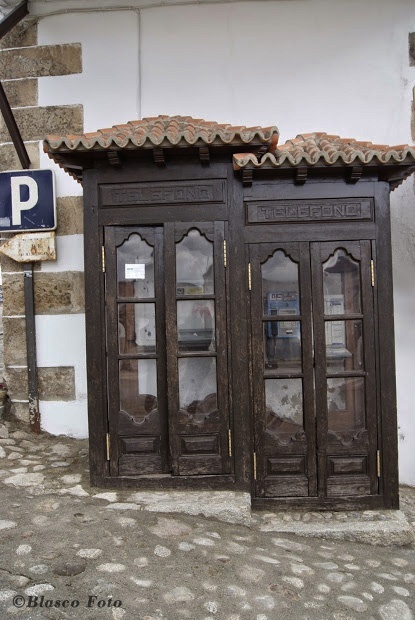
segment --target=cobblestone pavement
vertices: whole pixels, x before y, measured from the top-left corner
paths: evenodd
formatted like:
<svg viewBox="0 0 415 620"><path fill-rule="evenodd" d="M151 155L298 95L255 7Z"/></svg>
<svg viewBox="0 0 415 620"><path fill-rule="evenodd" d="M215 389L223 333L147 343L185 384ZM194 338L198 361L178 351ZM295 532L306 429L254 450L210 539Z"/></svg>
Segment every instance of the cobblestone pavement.
<svg viewBox="0 0 415 620"><path fill-rule="evenodd" d="M266 516L256 515L251 527L227 524L213 519L179 514L169 515L146 512L135 503L132 490L119 492L90 488L88 481L88 442L44 435L36 437L5 421L0 427L0 618L106 620L349 620L414 620L415 600L415 545L385 547L312 538L261 531ZM402 508L415 526L415 489L403 489Z"/></svg>

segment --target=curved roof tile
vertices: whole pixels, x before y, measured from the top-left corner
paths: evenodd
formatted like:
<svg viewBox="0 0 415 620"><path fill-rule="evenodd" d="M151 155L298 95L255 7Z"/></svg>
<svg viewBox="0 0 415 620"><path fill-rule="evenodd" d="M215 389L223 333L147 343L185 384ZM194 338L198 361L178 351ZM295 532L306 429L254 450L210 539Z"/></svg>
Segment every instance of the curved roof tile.
<svg viewBox="0 0 415 620"><path fill-rule="evenodd" d="M187 116L167 116L162 115L155 117L150 117L99 130L95 132L78 135L48 135L44 142L44 150L52 156L54 152L88 151L95 150L129 149L163 147L215 145L227 145L236 146L254 143L259 144L268 144L274 136L278 136L278 129L274 126L263 128L258 126L254 127L235 126L197 119Z"/></svg>
<svg viewBox="0 0 415 620"><path fill-rule="evenodd" d="M234 169L249 168L274 168L283 167L312 166L318 164L328 165L343 164L350 165L354 164L363 165L372 164L415 163L415 148L408 145L391 146L374 144L367 141L359 141L349 138L342 138L322 132L300 134L269 152L259 158L253 153L247 153L233 154Z"/></svg>

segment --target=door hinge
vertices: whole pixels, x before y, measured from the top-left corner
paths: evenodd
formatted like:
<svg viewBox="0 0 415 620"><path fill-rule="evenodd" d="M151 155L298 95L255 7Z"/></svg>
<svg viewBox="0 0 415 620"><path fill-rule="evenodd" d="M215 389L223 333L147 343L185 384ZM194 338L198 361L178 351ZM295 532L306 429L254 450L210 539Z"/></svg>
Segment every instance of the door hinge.
<svg viewBox="0 0 415 620"><path fill-rule="evenodd" d="M251 274L251 263L249 263L248 266L248 286L250 292L251 290L252 283Z"/></svg>
<svg viewBox="0 0 415 620"><path fill-rule="evenodd" d="M225 239L223 242L223 254L224 266L226 269L227 265L227 243Z"/></svg>
<svg viewBox="0 0 415 620"><path fill-rule="evenodd" d="M371 284L373 288L375 285L375 271L374 266L374 262L373 258L370 262L371 276Z"/></svg>
<svg viewBox="0 0 415 620"><path fill-rule="evenodd" d="M232 455L232 434L230 429L228 429L228 454L230 458Z"/></svg>
<svg viewBox="0 0 415 620"><path fill-rule="evenodd" d="M380 478L381 476L381 465L380 450L377 450L376 454L377 466L377 477Z"/></svg>
<svg viewBox="0 0 415 620"><path fill-rule="evenodd" d="M253 455L253 470L254 480L257 480L257 461L256 452L254 452Z"/></svg>
<svg viewBox="0 0 415 620"><path fill-rule="evenodd" d="M104 274L106 270L105 257L105 248L106 247L102 246L101 259L102 257L102 271Z"/></svg>
<svg viewBox="0 0 415 620"><path fill-rule="evenodd" d="M109 461L110 459L110 435L108 432L106 435L106 460Z"/></svg>

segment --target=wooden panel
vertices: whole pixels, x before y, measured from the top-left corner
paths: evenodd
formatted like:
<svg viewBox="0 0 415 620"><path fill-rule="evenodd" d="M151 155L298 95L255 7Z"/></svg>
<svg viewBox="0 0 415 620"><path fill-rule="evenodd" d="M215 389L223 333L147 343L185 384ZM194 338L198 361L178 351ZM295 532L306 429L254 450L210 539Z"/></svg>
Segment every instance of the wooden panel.
<svg viewBox="0 0 415 620"><path fill-rule="evenodd" d="M178 467L179 475L208 475L221 474L223 469L222 464L222 459L220 455L198 456L182 456L178 458Z"/></svg>
<svg viewBox="0 0 415 620"><path fill-rule="evenodd" d="M195 435L193 436L181 436L181 454L213 454L217 455L219 452L219 435L213 435L199 436Z"/></svg>
<svg viewBox="0 0 415 620"><path fill-rule="evenodd" d="M327 481L327 497L342 496L355 496L353 495L364 496L370 494L370 478L367 476L360 476L340 477L337 478L329 477Z"/></svg>
<svg viewBox="0 0 415 620"><path fill-rule="evenodd" d="M365 474L367 471L367 456L354 456L349 458L345 457L340 458L338 457L328 457L329 471L332 474Z"/></svg>
<svg viewBox="0 0 415 620"><path fill-rule="evenodd" d="M277 478L268 477L265 481L264 485L265 487L265 497L308 497L308 480L305 476L301 477L296 477L282 476Z"/></svg>
<svg viewBox="0 0 415 620"><path fill-rule="evenodd" d="M211 203L224 202L225 194L225 181L186 181L141 183L109 184L100 186L100 203L102 207L113 206L138 205L142 206L158 204L176 204L181 208L186 205L191 205L197 203Z"/></svg>
<svg viewBox="0 0 415 620"><path fill-rule="evenodd" d="M162 472L162 459L160 455L133 455L128 454L120 456L118 463L119 476L138 476L148 474L154 474Z"/></svg>
<svg viewBox="0 0 415 620"><path fill-rule="evenodd" d="M382 418L382 436L380 446L382 445L381 459L382 463L382 482L386 508L399 508L398 444L396 398L395 359L393 314L392 274L390 207L389 198L390 189L388 183L378 183L376 191L376 212L378 231L375 260L375 294L377 298L379 310L378 315L378 342L380 398L380 410Z"/></svg>
<svg viewBox="0 0 415 620"><path fill-rule="evenodd" d="M299 457L283 458L268 458L268 465L267 469L269 475L284 474L305 474L305 458L300 456Z"/></svg>
<svg viewBox="0 0 415 620"><path fill-rule="evenodd" d="M143 453L150 453L159 452L160 448L160 436L142 436L140 437L131 437L127 438L123 437L121 439L121 443L123 452L130 453L134 452Z"/></svg>
<svg viewBox="0 0 415 620"><path fill-rule="evenodd" d="M246 211L247 223L312 223L322 221L326 222L351 221L373 221L373 200L368 198L356 199L351 198L346 200L335 199L329 200L278 200L256 201L246 203Z"/></svg>

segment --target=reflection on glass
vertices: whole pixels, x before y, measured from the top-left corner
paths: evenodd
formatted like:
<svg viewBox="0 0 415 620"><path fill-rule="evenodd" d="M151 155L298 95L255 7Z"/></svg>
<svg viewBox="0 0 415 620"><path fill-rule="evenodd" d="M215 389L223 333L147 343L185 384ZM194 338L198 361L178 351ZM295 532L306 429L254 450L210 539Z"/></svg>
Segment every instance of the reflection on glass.
<svg viewBox="0 0 415 620"><path fill-rule="evenodd" d="M290 374L296 372L301 372L302 367L301 358L301 342L300 321L268 321L264 323L264 355L265 367L276 369L279 374Z"/></svg>
<svg viewBox="0 0 415 620"><path fill-rule="evenodd" d="M327 369L331 372L340 371L363 370L363 347L362 320L350 320L348 321L326 321L325 326Z"/></svg>
<svg viewBox="0 0 415 620"><path fill-rule="evenodd" d="M185 295L203 295L214 294L213 243L209 241L196 229L191 229L188 233L176 246L176 294L180 296Z"/></svg>
<svg viewBox="0 0 415 620"><path fill-rule="evenodd" d="M335 378L327 379L328 428L328 430L335 433L344 431L353 433L365 427L364 383L364 377L354 377L352 378Z"/></svg>
<svg viewBox="0 0 415 620"><path fill-rule="evenodd" d="M211 414L217 411L217 391L216 358L182 358L178 360L179 382L179 403L180 409L185 411L190 414L196 423L200 423L207 418Z"/></svg>
<svg viewBox="0 0 415 620"><path fill-rule="evenodd" d="M118 327L119 349L119 354L131 354L152 353L156 353L155 305L152 303L124 303L118 305Z"/></svg>
<svg viewBox="0 0 415 620"><path fill-rule="evenodd" d="M140 423L157 408L157 381L156 360L150 359L134 360L123 360L119 362L120 411L124 411L132 417L136 423Z"/></svg>
<svg viewBox="0 0 415 620"><path fill-rule="evenodd" d="M285 316L299 314L299 296L298 273L298 265L294 262L282 251L278 250L261 266L262 278L262 290L264 305L264 314L269 315Z"/></svg>
<svg viewBox="0 0 415 620"><path fill-rule="evenodd" d="M177 302L177 318L179 351L215 351L215 321L214 300L193 300L191 301L181 301Z"/></svg>
<svg viewBox="0 0 415 620"><path fill-rule="evenodd" d="M117 250L117 265L118 297L128 297L140 299L150 298L154 297L154 261L153 248L136 233L133 233Z"/></svg>
<svg viewBox="0 0 415 620"><path fill-rule="evenodd" d="M338 249L323 266L324 305L325 307L324 311L326 315L338 315L354 313L361 313L360 274L360 264L342 249Z"/></svg>
<svg viewBox="0 0 415 620"><path fill-rule="evenodd" d="M293 436L298 432L303 430L303 402L302 379L265 379L265 394L267 425L267 430L276 436L287 439Z"/></svg>

